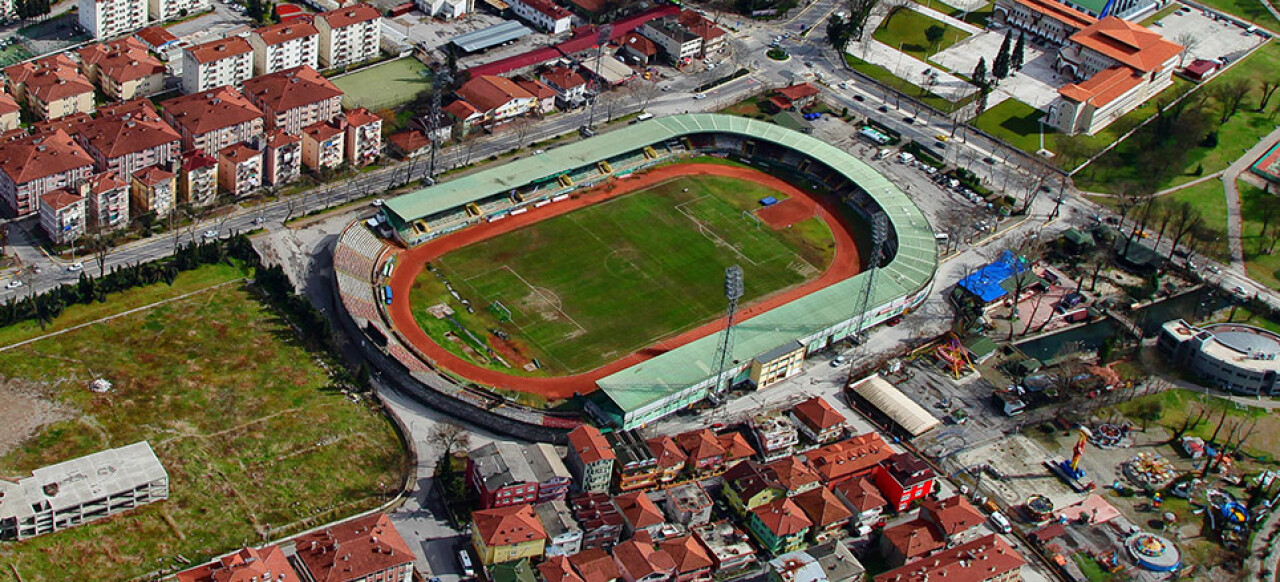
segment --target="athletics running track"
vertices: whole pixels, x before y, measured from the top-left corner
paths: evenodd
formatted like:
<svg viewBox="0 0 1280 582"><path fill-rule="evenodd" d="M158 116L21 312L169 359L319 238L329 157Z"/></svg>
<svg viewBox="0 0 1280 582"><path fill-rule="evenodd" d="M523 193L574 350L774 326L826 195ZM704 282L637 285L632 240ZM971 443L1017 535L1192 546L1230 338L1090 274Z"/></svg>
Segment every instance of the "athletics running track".
<svg viewBox="0 0 1280 582"><path fill-rule="evenodd" d="M706 163L688 163L663 166L624 178L614 179L588 190L577 193L575 197L492 222L477 224L398 253L397 264L390 281L394 298L388 312L392 324L404 339L437 365L482 385L540 394L552 400L594 392L597 380L675 348L724 329L725 319L721 318L694 329L660 341L599 368L577 375L553 377L530 377L516 376L478 366L448 351L430 339L414 320L410 309L409 292L426 263L452 251L576 209L649 187L680 176L695 175L716 175L754 181L785 194L789 199L758 214L776 228L817 214L830 225L837 246L833 262L823 275L804 284L768 296L739 311L740 322L853 276L860 271L859 253L855 242L847 227L837 218L837 202L816 197L774 176L752 168Z"/></svg>

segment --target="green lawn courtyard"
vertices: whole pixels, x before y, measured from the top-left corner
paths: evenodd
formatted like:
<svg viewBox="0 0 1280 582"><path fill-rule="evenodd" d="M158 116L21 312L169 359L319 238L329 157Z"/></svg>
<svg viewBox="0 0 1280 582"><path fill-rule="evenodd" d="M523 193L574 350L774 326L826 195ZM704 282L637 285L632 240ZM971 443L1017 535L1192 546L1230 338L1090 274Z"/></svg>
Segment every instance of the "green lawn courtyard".
<svg viewBox="0 0 1280 582"><path fill-rule="evenodd" d="M427 67L415 58L408 57L379 64L357 72L332 79L335 85L344 92L343 106L347 109L362 107L375 111L397 107L410 101L419 93L431 87L431 81Z"/></svg>
<svg viewBox="0 0 1280 582"><path fill-rule="evenodd" d="M927 58L970 36L968 33L913 10L903 8L893 12L874 33L874 39L888 46L896 49L900 47L902 52L922 62L927 62ZM944 32L937 44L931 44L925 33L931 27L940 27Z"/></svg>

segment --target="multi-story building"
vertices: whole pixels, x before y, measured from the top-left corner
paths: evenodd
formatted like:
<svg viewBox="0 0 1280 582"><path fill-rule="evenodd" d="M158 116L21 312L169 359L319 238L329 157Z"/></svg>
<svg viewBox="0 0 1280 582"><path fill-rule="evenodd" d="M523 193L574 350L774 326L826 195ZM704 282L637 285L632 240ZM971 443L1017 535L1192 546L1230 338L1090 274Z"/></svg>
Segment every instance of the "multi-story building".
<svg viewBox="0 0 1280 582"><path fill-rule="evenodd" d="M1022 580L1021 570L1026 561L998 535L992 534L932 555L930 559L908 564L875 576L874 582L925 582L941 580L962 580L976 582L1010 582Z"/></svg>
<svg viewBox="0 0 1280 582"><path fill-rule="evenodd" d="M656 482L659 470L656 458L647 444L636 431L614 431L605 436L617 460L617 488L623 492L652 487Z"/></svg>
<svg viewBox="0 0 1280 582"><path fill-rule="evenodd" d="M252 45L244 37L232 36L186 48L183 52L182 84L183 92L188 94L211 90L228 85L238 87L247 80L253 77L253 67L254 53Z"/></svg>
<svg viewBox="0 0 1280 582"><path fill-rule="evenodd" d="M680 66L688 63L702 54L702 38L691 32L681 25L677 20L668 18L651 20L640 27L640 33L658 45L670 63Z"/></svg>
<svg viewBox="0 0 1280 582"><path fill-rule="evenodd" d="M1003 24L1028 35L1028 40L1038 39L1058 45L1064 44L1071 35L1096 22L1097 18L1077 10L1058 0L997 0L993 6L991 22Z"/></svg>
<svg viewBox="0 0 1280 582"><path fill-rule="evenodd" d="M557 102L562 109L573 109L581 106L586 102L588 85L587 81L573 69L569 67L557 65L540 72L539 78L558 93Z"/></svg>
<svg viewBox="0 0 1280 582"><path fill-rule="evenodd" d="M601 549L587 549L569 558L571 564L585 582L617 582L621 579L621 575L612 557Z"/></svg>
<svg viewBox="0 0 1280 582"><path fill-rule="evenodd" d="M305 127L301 135L302 140L302 161L305 166L314 170L339 167L344 161L345 145L345 119L340 117L332 121L318 123Z"/></svg>
<svg viewBox="0 0 1280 582"><path fill-rule="evenodd" d="M347 162L354 167L359 167L369 164L381 157L382 151L382 118L368 110L362 107L348 111L345 115L346 123L346 154Z"/></svg>
<svg viewBox="0 0 1280 582"><path fill-rule="evenodd" d="M94 159L60 128L49 132L0 143L0 193L13 216L24 216L37 212L40 197L54 190L75 187L93 174Z"/></svg>
<svg viewBox="0 0 1280 582"><path fill-rule="evenodd" d="M207 152L218 152L231 145L243 142L253 142L264 136L265 122L263 113L240 93L229 87L223 87L183 96L161 102L162 114L167 122L181 134L184 150L198 149Z"/></svg>
<svg viewBox="0 0 1280 582"><path fill-rule="evenodd" d="M799 431L812 442L820 444L834 441L843 436L846 418L836 410L821 396L816 396L796 405L790 412L790 416Z"/></svg>
<svg viewBox="0 0 1280 582"><path fill-rule="evenodd" d="M176 19L210 10L212 6L212 0L149 0L148 7L150 18L155 21L163 21Z"/></svg>
<svg viewBox="0 0 1280 582"><path fill-rule="evenodd" d="M834 485L851 478L869 475L881 463L894 454L878 433L871 432L809 451L806 455L808 465L821 476L825 484Z"/></svg>
<svg viewBox="0 0 1280 582"><path fill-rule="evenodd" d="M527 446L522 446L507 442L495 442L470 451L468 463L468 480L474 490L479 494L481 508L500 507L524 503L540 503L556 499L563 499L572 480L572 476L551 446L544 443Z"/></svg>
<svg viewBox="0 0 1280 582"><path fill-rule="evenodd" d="M576 522L573 514L565 500L557 499L535 505L534 508L543 526L548 538L545 550L547 556L570 556L576 554L582 550L583 532Z"/></svg>
<svg viewBox="0 0 1280 582"><path fill-rule="evenodd" d="M112 100L123 101L139 97L149 97L165 90L165 66L148 52L147 46L134 37L127 37L104 43L94 44L80 50L80 68L84 75L101 89Z"/></svg>
<svg viewBox="0 0 1280 582"><path fill-rule="evenodd" d="M301 136L289 134L282 129L277 129L267 133L266 144L264 151L264 179L267 184L274 186L284 184L294 180L300 175L302 165Z"/></svg>
<svg viewBox="0 0 1280 582"><path fill-rule="evenodd" d="M234 197L241 197L252 193L263 186L263 155L261 151L243 143L228 146L219 152L218 175L218 181L220 189Z"/></svg>
<svg viewBox="0 0 1280 582"><path fill-rule="evenodd" d="M511 0L508 4L514 14L524 20L533 24L539 29L549 34L556 35L568 32L572 26L572 15L569 11L549 0Z"/></svg>
<svg viewBox="0 0 1280 582"><path fill-rule="evenodd" d="M625 520L610 496L603 493L585 494L572 499L571 504L574 516L583 529L582 547L584 551L590 549L608 549L617 543L625 527Z"/></svg>
<svg viewBox="0 0 1280 582"><path fill-rule="evenodd" d="M43 120L54 120L79 113L91 113L94 109L94 89L92 84L80 71L76 63L64 54L59 53L42 58L4 68L6 88L18 101L25 102L30 112L36 117Z"/></svg>
<svg viewBox="0 0 1280 582"><path fill-rule="evenodd" d="M4 501L0 505L0 540L23 540L39 535L59 531L130 510L139 506L166 499L169 493L169 477L146 440L118 448L106 450L34 470L32 476L15 481L0 479L0 496Z"/></svg>
<svg viewBox="0 0 1280 582"><path fill-rule="evenodd" d="M872 524L877 522L888 504L881 493L867 476L846 480L831 487L834 493L852 513L851 524L861 536L870 532Z"/></svg>
<svg viewBox="0 0 1280 582"><path fill-rule="evenodd" d="M174 209L176 201L176 174L156 166L152 166L132 174L131 187L131 204L135 214L153 213L157 217L165 217Z"/></svg>
<svg viewBox="0 0 1280 582"><path fill-rule="evenodd" d="M712 576L714 561L705 547L691 535L684 536L665 540L659 544L659 548L664 551L672 558L675 567L672 582L710 582Z"/></svg>
<svg viewBox="0 0 1280 582"><path fill-rule="evenodd" d="M148 22L148 13L147 0L77 0L78 24L94 38L106 38L118 36L145 27Z"/></svg>
<svg viewBox="0 0 1280 582"><path fill-rule="evenodd" d="M303 581L364 582L412 582L414 578L414 555L386 514L377 513L339 523L292 539L292 547L286 546L286 553L296 554L290 561Z"/></svg>
<svg viewBox="0 0 1280 582"><path fill-rule="evenodd" d="M259 76L300 67L314 68L318 66L319 44L319 32L311 23L304 21L286 22L256 29L250 34L249 39L254 55L254 74Z"/></svg>
<svg viewBox="0 0 1280 582"><path fill-rule="evenodd" d="M686 9L681 11L677 18L678 23L691 33L701 39L700 57L708 57L722 51L727 32L695 11Z"/></svg>
<svg viewBox="0 0 1280 582"><path fill-rule="evenodd" d="M675 575L675 562L669 554L648 541L633 539L622 543L615 547L613 553L613 559L624 582L669 582Z"/></svg>
<svg viewBox="0 0 1280 582"><path fill-rule="evenodd" d="M291 134L300 134L304 128L314 124L331 121L342 113L341 105L343 92L308 65L256 77L245 82L242 94L265 114L268 128L281 128Z"/></svg>
<svg viewBox="0 0 1280 582"><path fill-rule="evenodd" d="M1280 335L1265 329L1238 323L1220 323L1197 327L1181 319L1164 322L1157 344L1158 352L1173 363L1186 368L1215 387L1239 394L1258 396L1277 394L1277 380L1280 376L1280 360L1276 360L1277 348L1280 344Z"/></svg>
<svg viewBox="0 0 1280 582"><path fill-rule="evenodd" d="M821 487L791 497L813 524L810 532L811 542L819 544L834 539L845 537L847 533L846 527L852 517L852 513L835 495L831 490L825 487Z"/></svg>
<svg viewBox="0 0 1280 582"><path fill-rule="evenodd" d="M319 64L325 68L344 67L376 58L380 52L381 30L381 15L375 7L366 3L360 3L317 14L314 23L319 33Z"/></svg>
<svg viewBox="0 0 1280 582"><path fill-rule="evenodd" d="M534 103L530 110L534 115L545 115L555 110L558 93L553 89L541 81L535 78L520 77L516 79L516 84L530 94L534 99Z"/></svg>
<svg viewBox="0 0 1280 582"><path fill-rule="evenodd" d="M866 569L856 558L845 544L838 541L832 541L812 546L804 550L782 554L769 562L770 574L767 578L768 582L864 582Z"/></svg>
<svg viewBox="0 0 1280 582"><path fill-rule="evenodd" d="M484 113L463 99L459 98L444 107L442 111L452 120L451 127L451 133L456 132L458 136L463 136L467 135L471 128L484 120Z"/></svg>
<svg viewBox="0 0 1280 582"><path fill-rule="evenodd" d="M211 205L216 201L218 192L219 168L218 159L199 150L191 150L183 154L179 179L179 202L196 207L206 207Z"/></svg>
<svg viewBox="0 0 1280 582"><path fill-rule="evenodd" d="M80 184L79 193L87 199L87 228L103 232L114 230L127 226L130 216L129 208L130 196L129 184L120 179L119 175L113 172L104 172L90 177Z"/></svg>
<svg viewBox="0 0 1280 582"><path fill-rule="evenodd" d="M531 504L522 504L478 510L472 513L472 542L477 554L485 566L489 565L543 556L548 536Z"/></svg>
<svg viewBox="0 0 1280 582"><path fill-rule="evenodd" d="M792 497L812 491L821 487L822 481L821 477L803 462L794 456L790 456L767 464L766 468L772 473L773 477L787 492L787 496Z"/></svg>
<svg viewBox="0 0 1280 582"><path fill-rule="evenodd" d="M614 501L625 521L625 531L628 535L632 536L641 531L647 532L651 539L657 539L666 523L665 516L645 491L633 491L615 496Z"/></svg>
<svg viewBox="0 0 1280 582"><path fill-rule="evenodd" d="M679 478L687 463L687 455L680 448L672 437L668 435L663 435L646 440L646 444L652 457L655 459L657 483L669 484Z"/></svg>
<svg viewBox="0 0 1280 582"><path fill-rule="evenodd" d="M747 567L756 562L756 549L749 543L747 535L727 520L723 520L691 528L692 533L707 549L711 557L716 572L728 572Z"/></svg>
<svg viewBox="0 0 1280 582"><path fill-rule="evenodd" d="M716 434L709 429L701 429L680 434L675 437L675 442L686 455L686 468L698 473L708 473L718 471L725 462L726 451L720 444Z"/></svg>
<svg viewBox="0 0 1280 582"><path fill-rule="evenodd" d="M783 497L753 509L748 514L747 527L761 547L774 554L799 550L805 546L806 538L813 524L791 498Z"/></svg>
<svg viewBox="0 0 1280 582"><path fill-rule="evenodd" d="M757 453L746 437L742 432L735 430L716 435L717 443L724 452L723 468L731 467L744 460L754 457Z"/></svg>
<svg viewBox="0 0 1280 582"><path fill-rule="evenodd" d="M612 482L613 468L616 458L609 443L596 427L588 425L582 425L569 433L568 437L569 445L565 463L581 491L589 493L607 493Z"/></svg>
<svg viewBox="0 0 1280 582"><path fill-rule="evenodd" d="M873 472L873 478L876 486L883 494L889 506L900 512L905 511L915 500L924 498L933 492L935 474L927 463L910 453L899 453L890 457Z"/></svg>
<svg viewBox="0 0 1280 582"><path fill-rule="evenodd" d="M584 578L576 571L568 557L561 555L549 556L547 560L537 566L538 573L540 578L543 582L585 582Z"/></svg>
<svg viewBox="0 0 1280 582"><path fill-rule="evenodd" d="M93 157L98 171L111 171L121 175L129 175L148 167L159 165L168 167L181 153L181 135L163 120L148 101L143 99L120 107L115 114L107 114L82 124L76 138L88 154Z"/></svg>
<svg viewBox="0 0 1280 582"><path fill-rule="evenodd" d="M664 505L668 518L673 522L686 526L696 526L710 522L713 503L711 498L698 480L686 483L667 489Z"/></svg>
<svg viewBox="0 0 1280 582"><path fill-rule="evenodd" d="M65 189L58 189L41 196L39 208L39 222L42 229L55 245L71 244L85 234L86 210L86 199Z"/></svg>
<svg viewBox="0 0 1280 582"><path fill-rule="evenodd" d="M780 484L772 470L761 464L748 460L726 471L723 475L724 485L721 492L731 508L741 516L756 508L767 504L787 494L787 490Z"/></svg>
<svg viewBox="0 0 1280 582"><path fill-rule="evenodd" d="M245 548L238 552L220 558L216 561L180 572L175 575L176 582L215 582L249 580L264 580L270 582L301 582L301 578L290 563L283 549L276 544L260 548Z"/></svg>
<svg viewBox="0 0 1280 582"><path fill-rule="evenodd" d="M793 340L760 354L753 358L749 369L749 381L758 389L763 389L782 381L801 372L806 351L806 346L797 341Z"/></svg>
<svg viewBox="0 0 1280 582"><path fill-rule="evenodd" d="M527 114L536 102L535 97L509 79L490 75L482 75L470 79L457 90L458 96L482 114L484 124L501 123L511 118Z"/></svg>
<svg viewBox="0 0 1280 582"><path fill-rule="evenodd" d="M18 128L21 124L21 107L13 97L7 93L0 92L0 132L8 132Z"/></svg>
<svg viewBox="0 0 1280 582"><path fill-rule="evenodd" d="M929 555L934 551L968 542L982 532L976 527L985 522L983 516L963 497L958 495L941 501L925 500L921 502L921 509L917 518L885 529L880 539L880 553L891 566L895 567Z"/></svg>
<svg viewBox="0 0 1280 582"><path fill-rule="evenodd" d="M756 415L750 419L749 426L757 444L756 448L763 461L768 462L792 455L795 447L799 442L799 434L793 422L782 413L775 410L769 410Z"/></svg>
<svg viewBox="0 0 1280 582"><path fill-rule="evenodd" d="M474 0L414 0L414 5L426 15L444 20L448 20L460 18L474 11Z"/></svg>

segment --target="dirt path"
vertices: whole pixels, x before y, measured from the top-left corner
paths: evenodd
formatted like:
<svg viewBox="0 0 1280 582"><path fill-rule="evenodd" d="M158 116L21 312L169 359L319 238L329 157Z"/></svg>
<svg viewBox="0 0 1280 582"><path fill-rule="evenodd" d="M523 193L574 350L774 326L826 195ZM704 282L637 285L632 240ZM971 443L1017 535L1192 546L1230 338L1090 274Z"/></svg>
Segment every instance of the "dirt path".
<svg viewBox="0 0 1280 582"><path fill-rule="evenodd" d="M852 235L837 217L837 202L816 197L776 177L755 169L717 164L690 163L665 166L608 183L580 193L576 197L493 222L475 225L398 254L398 263L390 282L395 299L387 311L392 324L402 337L438 365L484 385L539 394L552 399L593 392L599 379L720 330L724 323L722 318L641 349L594 370L577 375L535 378L515 376L478 366L453 354L431 340L415 321L411 312L409 294L425 263L456 249L476 243L558 215L651 186L676 177L690 175L713 175L753 181L778 191L792 198L805 200L817 207L817 214L830 225L837 246L833 262L823 275L802 285L768 297L740 310L738 317L741 322L855 275L860 271L859 253Z"/></svg>

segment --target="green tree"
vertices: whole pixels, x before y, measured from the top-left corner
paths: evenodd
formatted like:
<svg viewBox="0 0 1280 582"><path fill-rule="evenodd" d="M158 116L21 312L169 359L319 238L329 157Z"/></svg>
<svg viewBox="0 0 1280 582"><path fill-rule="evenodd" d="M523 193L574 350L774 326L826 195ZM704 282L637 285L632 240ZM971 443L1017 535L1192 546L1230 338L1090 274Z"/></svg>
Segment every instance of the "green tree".
<svg viewBox="0 0 1280 582"><path fill-rule="evenodd" d="M854 28L851 22L842 17L838 14L833 14L828 20L826 33L828 43L841 55L842 61L848 46L854 39L853 36Z"/></svg>
<svg viewBox="0 0 1280 582"><path fill-rule="evenodd" d="M931 52L935 51L945 36L946 28L939 25L930 25L925 31L925 37L929 44Z"/></svg>
<svg viewBox="0 0 1280 582"><path fill-rule="evenodd" d="M997 82L1007 77L1010 71L1010 39L1008 34L1006 34L997 55L994 60L992 66L992 74L995 78Z"/></svg>
<svg viewBox="0 0 1280 582"><path fill-rule="evenodd" d="M1016 43L1011 54L1010 63L1011 68L1015 71L1020 71L1024 63L1025 37L1025 33L1020 33Z"/></svg>
<svg viewBox="0 0 1280 582"><path fill-rule="evenodd" d="M987 71L987 65L984 57L981 56L972 74L971 79L971 83L981 88L986 86L988 84Z"/></svg>

